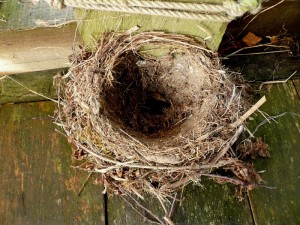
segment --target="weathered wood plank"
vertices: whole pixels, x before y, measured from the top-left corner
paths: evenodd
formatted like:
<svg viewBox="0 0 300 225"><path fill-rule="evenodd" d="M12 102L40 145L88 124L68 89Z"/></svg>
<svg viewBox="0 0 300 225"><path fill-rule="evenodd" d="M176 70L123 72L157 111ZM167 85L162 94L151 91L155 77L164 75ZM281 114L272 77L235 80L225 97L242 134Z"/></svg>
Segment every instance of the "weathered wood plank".
<svg viewBox="0 0 300 225"><path fill-rule="evenodd" d="M74 20L73 15L73 9L69 8L59 9L52 7L44 0L40 1L27 1L11 0L9 1L0 1L0 75L29 72L67 67L69 64L67 57L72 53L72 45L75 33L75 24L59 28L60 24L66 24ZM80 38L77 38L75 47L77 47ZM49 28L35 29L40 27L47 27Z"/></svg>
<svg viewBox="0 0 300 225"><path fill-rule="evenodd" d="M133 14L113 12L105 12L92 10L88 11L77 9L75 11L75 17L80 20L82 19L80 30L81 35L84 42L87 45L93 46L96 40L100 38L103 32L112 31L124 31L138 25L140 27L140 31L162 31L170 33L184 34L195 38L204 44L210 49L216 51L221 41L228 23L204 21L171 18L159 16L153 16L138 14ZM221 3L221 0L205 0L200 2ZM198 0L191 0L185 2L199 2Z"/></svg>
<svg viewBox="0 0 300 225"><path fill-rule="evenodd" d="M291 56L290 54L286 53L277 53L275 54L249 55L241 56L233 56L228 59L223 60L224 65L229 67L231 70L239 72L245 76L246 80L251 81L261 81L272 80L285 79L287 78L296 71L298 72L293 77L300 77L300 57Z"/></svg>
<svg viewBox="0 0 300 225"><path fill-rule="evenodd" d="M184 194L185 200L183 203L182 207L177 208L177 212L175 210L174 221L176 221L176 225L199 225L212 224L216 225L221 224L239 224L248 225L253 224L250 208L247 200L239 201L239 200L235 191L235 187L227 184L223 185L218 184L212 181L203 179L203 188L195 186L188 186Z"/></svg>
<svg viewBox="0 0 300 225"><path fill-rule="evenodd" d="M73 20L73 12L72 8L68 8L60 9L52 7L44 0L34 0L28 1L12 0L7 1L0 1L0 30L22 30L29 29L46 26L54 26L68 21Z"/></svg>
<svg viewBox="0 0 300 225"><path fill-rule="evenodd" d="M43 95L49 98L57 99L57 94L54 86L53 85L53 78L57 73L66 71L66 69L54 69L56 70L51 70L36 72L24 73L9 76L15 80L14 81L8 78L0 79L0 104L11 103L27 102L40 101L45 100L45 98L41 96L35 94L30 91L31 90ZM16 81L20 83L30 89L30 90L23 87L19 84L15 82Z"/></svg>
<svg viewBox="0 0 300 225"><path fill-rule="evenodd" d="M293 83L299 88L300 80L296 80L279 85L273 85L267 95L267 101L260 109L270 115L283 115L276 119L277 122L271 120L271 123L267 123L258 130L257 136L262 136L264 140L270 147L271 158L267 160L256 160L255 165L258 170L267 170L261 175L267 185L276 187L275 191L262 188L250 192L250 197L254 218L257 225L264 224L300 224L300 181L299 177L300 173L300 156L299 152L300 140L300 99ZM254 127L264 118L256 119L252 126Z"/></svg>
<svg viewBox="0 0 300 225"><path fill-rule="evenodd" d="M216 224L214 225L223 224L253 224L251 213L247 200L240 202L235 194L234 187L227 185L220 185L208 180L204 179L202 183L203 187L189 185L184 192L184 200L181 206L177 206L172 219L176 225L197 225ZM139 215L126 203L119 197L114 196L108 199L108 214L109 224L120 225L138 225L143 224L148 225L152 224L144 219ZM161 219L164 215L158 202L153 198L147 197L143 203L144 205L154 213L159 215Z"/></svg>
<svg viewBox="0 0 300 225"><path fill-rule="evenodd" d="M296 80L294 80L292 81L295 88L298 96L300 100L300 82Z"/></svg>
<svg viewBox="0 0 300 225"><path fill-rule="evenodd" d="M0 32L0 76L3 75L21 73L36 71L47 70L67 67L69 64L68 56L72 54L72 46L76 28L76 24L72 24L59 28L42 28L30 30L16 31L6 31ZM77 34L77 38L75 41L75 48L80 43L80 39Z"/></svg>
<svg viewBox="0 0 300 225"><path fill-rule="evenodd" d="M0 220L2 225L21 225L28 224L32 225L77 224L104 224L103 201L101 191L101 187L94 185L91 178L79 198L77 194L80 190L88 174L70 168L71 162L71 153L70 146L65 137L55 131L55 126L50 119L48 115L53 114L54 104L50 102L40 102L38 103L12 104L3 105L0 111L0 187Z"/></svg>
<svg viewBox="0 0 300 225"><path fill-rule="evenodd" d="M112 195L108 197L107 207L108 213L108 224L121 225L138 225L142 224L145 225L149 225L154 224L149 222L135 211L136 210L133 210L131 206L124 201L121 197ZM163 216L162 209L157 200L152 197L145 195L145 200L143 201L139 199L139 200L143 206L147 207L151 212L159 216ZM142 215L149 217L147 213L141 209L137 208Z"/></svg>

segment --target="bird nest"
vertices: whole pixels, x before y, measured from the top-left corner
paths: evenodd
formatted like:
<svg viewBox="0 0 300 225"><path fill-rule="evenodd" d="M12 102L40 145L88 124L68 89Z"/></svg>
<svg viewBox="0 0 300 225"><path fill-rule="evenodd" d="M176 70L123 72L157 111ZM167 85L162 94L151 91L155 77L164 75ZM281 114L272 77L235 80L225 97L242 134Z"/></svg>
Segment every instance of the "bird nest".
<svg viewBox="0 0 300 225"><path fill-rule="evenodd" d="M192 182L197 183L204 176L241 185L248 185L252 182L247 173L251 173L252 167L243 163L228 152L243 130L243 125L237 122L247 106L243 96L243 87L235 84L222 68L216 55L204 48L192 39L184 36L157 32L149 32L134 34L130 32L105 34L95 51L85 51L73 57L73 63L67 74L56 79L59 88L60 104L58 112L58 118L69 139L76 147L74 157L84 161L79 168L102 174L104 187L116 194L134 194L141 197L146 192L163 199ZM213 173L220 168L231 170L237 179L227 178ZM166 53L159 56L154 54L162 51Z"/></svg>

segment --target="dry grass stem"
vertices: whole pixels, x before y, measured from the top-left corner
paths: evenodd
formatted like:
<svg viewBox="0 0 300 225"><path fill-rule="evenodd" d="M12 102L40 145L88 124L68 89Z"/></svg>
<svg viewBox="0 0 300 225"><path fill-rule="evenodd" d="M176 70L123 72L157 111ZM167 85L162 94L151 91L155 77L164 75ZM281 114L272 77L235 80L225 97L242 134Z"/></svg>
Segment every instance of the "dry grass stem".
<svg viewBox="0 0 300 225"><path fill-rule="evenodd" d="M236 127L243 123L244 123L244 121L248 118L262 106L266 101L266 97L264 96L255 104L244 114L234 123L229 125L232 127Z"/></svg>
<svg viewBox="0 0 300 225"><path fill-rule="evenodd" d="M285 0L282 0L277 3L263 10L262 10L253 17L247 24L240 32L237 36L238 38L246 29L258 16L267 11L283 3Z"/></svg>
<svg viewBox="0 0 300 225"><path fill-rule="evenodd" d="M267 43L269 44L259 44L254 46L244 47L237 50L224 57L225 58L226 58L237 55L245 55L243 54L236 54L244 50L257 48L264 47L282 48L290 49L290 47L288 46L274 45L271 43L272 44Z"/></svg>
<svg viewBox="0 0 300 225"><path fill-rule="evenodd" d="M268 84L274 84L285 83L291 79L297 72L298 71L294 71L288 78L284 80L280 80L270 81L262 82L259 87L259 90L261 90L262 86Z"/></svg>
<svg viewBox="0 0 300 225"><path fill-rule="evenodd" d="M46 99L56 103L58 104L59 103L58 101L48 97L42 94L35 91L24 85L10 76L3 76L5 77L1 77L0 79L4 79L5 78L9 79L13 81L22 87L26 89L32 93L36 95L40 96ZM62 101L61 104L63 104Z"/></svg>
<svg viewBox="0 0 300 225"><path fill-rule="evenodd" d="M237 54L231 55L231 57L234 56L244 56L248 55L246 56L253 55L258 55L271 54L280 53L287 52L291 52L291 50L280 50L276 51L271 51L259 52L251 53Z"/></svg>

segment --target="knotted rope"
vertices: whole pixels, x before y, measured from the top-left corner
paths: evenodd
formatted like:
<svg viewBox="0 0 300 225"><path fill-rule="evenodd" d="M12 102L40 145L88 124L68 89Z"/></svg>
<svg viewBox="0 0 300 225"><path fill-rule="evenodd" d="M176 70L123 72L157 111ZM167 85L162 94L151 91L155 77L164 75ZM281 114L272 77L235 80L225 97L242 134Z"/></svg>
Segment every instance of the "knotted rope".
<svg viewBox="0 0 300 225"><path fill-rule="evenodd" d="M237 1L231 0L227 0L220 4L200 3L167 2L163 1L128 0L51 0L51 5L58 7L70 6L71 7L89 9L107 11L111 11L128 13L152 15L186 19L192 19L221 22L229 22L242 15L247 12L254 14L260 10L261 6L261 0L241 0Z"/></svg>

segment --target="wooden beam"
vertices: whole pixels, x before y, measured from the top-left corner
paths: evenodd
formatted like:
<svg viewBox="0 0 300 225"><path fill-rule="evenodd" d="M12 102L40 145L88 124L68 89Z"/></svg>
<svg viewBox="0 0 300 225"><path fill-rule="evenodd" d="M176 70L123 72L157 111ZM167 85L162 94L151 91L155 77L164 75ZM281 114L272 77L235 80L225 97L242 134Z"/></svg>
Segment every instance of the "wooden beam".
<svg viewBox="0 0 300 225"><path fill-rule="evenodd" d="M183 194L184 200L180 207L177 203L172 219L176 225L199 225L212 224L216 225L229 224L240 224L253 225L250 207L246 201L239 202L233 186L225 184L221 185L204 178L201 182L203 188L191 185L187 186ZM149 225L154 224L149 222L130 207L127 203L117 196L113 196L108 199L108 223L116 225ZM152 211L152 213L162 218L165 215L158 200L152 197L146 196L145 200L140 202L142 205ZM149 218L149 214L140 209L139 210L144 216Z"/></svg>
<svg viewBox="0 0 300 225"><path fill-rule="evenodd" d="M72 54L73 42L75 47L79 45L80 41L79 35L75 36L76 24L72 24L59 28L41 28L19 31L6 31L0 32L0 76L4 75L37 71L54 69L68 67L69 63L68 56Z"/></svg>
<svg viewBox="0 0 300 225"><path fill-rule="evenodd" d="M269 91L267 95L267 102L262 106L261 110L265 112L269 115L275 116L275 121L270 118L270 123L267 123L259 128L255 136L261 136L269 146L271 157L270 159L258 160L254 162L255 166L258 170L265 171L261 176L266 183L266 185L276 187L276 189L271 190L263 188L257 189L250 193L249 197L254 219L256 224L300 224L300 166L299 168L300 160L299 148L300 144L300 118L299 114L300 104L300 98L299 94L300 80L294 80L281 84L269 85ZM257 117L251 123L253 129L264 120L264 117Z"/></svg>
<svg viewBox="0 0 300 225"><path fill-rule="evenodd" d="M47 99L41 96L42 95L47 97L53 99L57 99L56 89L53 84L53 78L57 73L66 72L66 69L56 69L54 70L50 70L37 72L33 72L10 75L11 79L5 78L0 80L0 104L12 103L29 102L42 101ZM31 91L41 94L39 96Z"/></svg>
<svg viewBox="0 0 300 225"><path fill-rule="evenodd" d="M192 37L209 49L216 51L219 46L228 24L227 22L201 21L197 20L171 18L167 17L138 14L123 13L117 12L111 12L92 10L87 11L83 9L75 9L75 18L82 21L79 30L85 45L94 46L95 40L100 39L103 32L112 31L125 31L135 26L139 26L140 28L138 32L151 31L161 31L169 33L174 33L186 35ZM209 2L218 4L222 3L222 0L209 0ZM191 0L188 2L198 3L203 1L195 0ZM173 0L173 2L180 2L180 0Z"/></svg>
<svg viewBox="0 0 300 225"><path fill-rule="evenodd" d="M96 174L92 175L82 190L88 176L88 173L71 168L71 147L65 137L54 130L59 128L53 124L53 120L49 117L55 108L55 104L48 102L37 102L39 103L7 104L0 108L0 187L0 223L4 225L43 224L104 224L104 215L102 191L102 187L94 184L96 178ZM81 191L80 197L77 195Z"/></svg>

